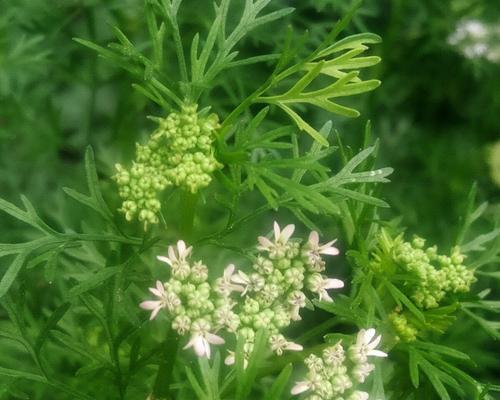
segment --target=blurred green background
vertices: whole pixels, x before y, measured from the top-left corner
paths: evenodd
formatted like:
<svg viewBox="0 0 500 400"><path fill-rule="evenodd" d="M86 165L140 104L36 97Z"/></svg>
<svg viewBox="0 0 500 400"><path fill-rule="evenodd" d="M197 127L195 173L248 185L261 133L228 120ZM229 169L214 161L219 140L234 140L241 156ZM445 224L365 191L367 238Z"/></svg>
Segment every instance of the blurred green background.
<svg viewBox="0 0 500 400"><path fill-rule="evenodd" d="M348 33L371 31L383 37L383 43L374 48L384 61L371 73L383 83L378 90L355 99L363 114L356 121L333 117L334 125L346 142L355 148L361 146L365 121L371 120L374 134L381 139L380 165L395 167L392 183L384 186L382 197L393 206L387 217L403 216L402 224L412 233L418 233L433 243L446 246L452 243L468 192L473 182L478 184L479 200L498 204L500 194L500 1L490 0L365 0L348 29ZM0 0L0 196L17 204L21 193L27 195L43 216L56 226L79 226L83 218L80 207L67 200L60 189L64 186L84 188L82 163L86 145L92 143L109 202L118 207L119 201L111 177L115 162L127 162L132 159L135 143L144 139L154 125L145 116L162 114L158 108L132 89L133 78L72 40L81 37L104 45L112 40L111 25L117 25L136 43L148 45L142 0ZM284 21L253 32L240 48L243 54L257 54L273 51L281 46L281 33L290 23L297 33L308 30L311 45L320 41L338 18L345 14L352 4L351 0L275 0L271 7L292 6L297 10ZM267 76L272 66L260 65L232 71L222 76L219 89L203 100L203 107L210 104L223 119L234 104ZM180 18L187 44L195 32L208 26L211 7L209 0L185 0ZM26 228L2 214L0 218L0 242L13 242L26 237ZM309 116L318 129L330 116L311 109ZM495 360L489 359L492 369L485 373L488 380L500 372L494 369ZM172 56L169 64L176 65Z"/></svg>

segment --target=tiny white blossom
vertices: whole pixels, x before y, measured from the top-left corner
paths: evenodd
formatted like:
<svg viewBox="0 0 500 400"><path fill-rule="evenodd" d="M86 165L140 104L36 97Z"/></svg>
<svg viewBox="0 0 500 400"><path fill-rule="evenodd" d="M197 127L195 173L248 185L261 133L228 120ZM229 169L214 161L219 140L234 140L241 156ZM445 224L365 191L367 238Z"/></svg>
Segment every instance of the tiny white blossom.
<svg viewBox="0 0 500 400"><path fill-rule="evenodd" d="M170 267L175 263L184 263L187 257L191 254L192 246L186 247L184 240L179 240L177 243L177 250L172 246L168 246L168 257L164 256L157 256L157 260L167 263Z"/></svg>
<svg viewBox="0 0 500 400"><path fill-rule="evenodd" d="M197 356L210 358L211 354L210 344L220 345L225 343L223 338L208 331L210 328L210 324L205 320L201 319L194 322L192 326L192 331L193 333L191 338L184 348L185 349L192 347L197 355Z"/></svg>
<svg viewBox="0 0 500 400"><path fill-rule="evenodd" d="M284 351L302 351L304 347L296 343L292 342L286 340L283 335L279 334L277 335L272 335L269 340L270 342L272 351L276 352L277 355L280 356L282 355Z"/></svg>
<svg viewBox="0 0 500 400"><path fill-rule="evenodd" d="M355 391L349 396L347 400L367 400L369 399L369 395L367 392L361 391Z"/></svg>
<svg viewBox="0 0 500 400"><path fill-rule="evenodd" d="M361 329L357 336L356 342L350 349L350 354L352 359L358 362L365 363L368 356L383 357L387 357L387 353L376 349L381 340L381 335L375 337L376 331L372 328L365 330L366 329Z"/></svg>
<svg viewBox="0 0 500 400"><path fill-rule="evenodd" d="M219 293L225 296L229 296L231 292L235 291L240 292L244 292L244 287L233 283L232 280L234 274L235 268L234 264L229 264L225 269L222 277L216 280L216 288Z"/></svg>
<svg viewBox="0 0 500 400"><path fill-rule="evenodd" d="M319 301L333 302L333 300L328 293L327 290L332 289L344 288L344 282L338 279L325 278L318 274L314 274L309 280L309 289L314 292L319 294Z"/></svg>
<svg viewBox="0 0 500 400"><path fill-rule="evenodd" d="M339 250L335 247L331 245L336 242L336 239L322 245L319 244L319 236L316 231L312 231L309 236L308 243L311 252L317 254L331 255L334 256L339 254Z"/></svg>
<svg viewBox="0 0 500 400"><path fill-rule="evenodd" d="M141 308L147 310L152 310L151 317L150 315L150 320L153 320L157 315L159 311L167 306L166 292L163 283L157 280L155 288L149 288L149 291L159 298L161 300L157 300L145 301L139 304Z"/></svg>
<svg viewBox="0 0 500 400"><path fill-rule="evenodd" d="M225 365L231 366L229 365L234 365L236 360L235 356L235 352L228 350L228 356L226 357L224 361ZM245 358L244 357L243 364L243 368L246 369L248 365L248 360Z"/></svg>
<svg viewBox="0 0 500 400"><path fill-rule="evenodd" d="M368 363L361 363L356 365L353 370L352 373L355 379L360 383L364 383L365 380L375 368L376 367L372 364Z"/></svg>
<svg viewBox="0 0 500 400"><path fill-rule="evenodd" d="M265 250L267 251L275 248L278 246L285 246L292 235L296 227L292 224L285 226L282 231L281 229L276 221L274 221L273 230L274 228L274 243L267 238L263 236L259 236L258 239L260 246L256 247L260 250Z"/></svg>
<svg viewBox="0 0 500 400"><path fill-rule="evenodd" d="M242 297L249 291L260 291L263 287L265 283L264 278L259 275L255 273L250 275L248 275L242 271L237 271L239 272L231 277L231 282L235 283L239 285L243 285L244 289L241 294Z"/></svg>

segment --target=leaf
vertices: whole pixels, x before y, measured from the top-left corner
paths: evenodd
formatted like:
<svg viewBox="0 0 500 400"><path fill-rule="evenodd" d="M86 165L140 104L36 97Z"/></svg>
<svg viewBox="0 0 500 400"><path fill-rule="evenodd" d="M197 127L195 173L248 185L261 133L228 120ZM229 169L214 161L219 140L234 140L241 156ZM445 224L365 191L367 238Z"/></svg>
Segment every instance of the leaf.
<svg viewBox="0 0 500 400"><path fill-rule="evenodd" d="M117 266L113 267L108 267L104 268L93 274L93 276L80 282L80 283L71 288L69 292L69 297L73 297L78 296L101 285L108 279L112 277L118 273L123 269L123 266Z"/></svg>
<svg viewBox="0 0 500 400"><path fill-rule="evenodd" d="M412 383L415 388L419 388L419 378L418 357L418 353L411 347L409 347L409 366L410 378Z"/></svg>
<svg viewBox="0 0 500 400"><path fill-rule="evenodd" d="M0 281L0 299L7 293L17 276L24 264L26 259L27 255L26 253L19 253L10 265Z"/></svg>
<svg viewBox="0 0 500 400"><path fill-rule="evenodd" d="M275 400L280 399L288 383L290 376L292 372L292 364L287 364L274 381L270 389L265 391L265 396L262 400Z"/></svg>
<svg viewBox="0 0 500 400"><path fill-rule="evenodd" d="M465 360L470 360L470 357L466 354L454 349L450 347L437 344L430 342L424 342L418 341L413 344L423 350L424 350L440 354L449 356L455 358Z"/></svg>
<svg viewBox="0 0 500 400"><path fill-rule="evenodd" d="M44 326L40 331L36 339L34 348L37 353L40 351L50 332L52 330L56 328L59 322L64 316L71 306L71 303L67 302L60 306L54 311L46 322Z"/></svg>
<svg viewBox="0 0 500 400"><path fill-rule="evenodd" d="M0 210L1 210L15 218L45 233L57 235L58 233L41 220L34 208L27 198L23 194L21 198L26 209L26 212L17 207L13 204L5 200L0 198Z"/></svg>
<svg viewBox="0 0 500 400"><path fill-rule="evenodd" d="M425 318L423 314L406 295L399 290L399 289L386 279L384 279L384 285L388 290L391 295L396 302L400 305L402 302L414 316L422 322L425 322Z"/></svg>

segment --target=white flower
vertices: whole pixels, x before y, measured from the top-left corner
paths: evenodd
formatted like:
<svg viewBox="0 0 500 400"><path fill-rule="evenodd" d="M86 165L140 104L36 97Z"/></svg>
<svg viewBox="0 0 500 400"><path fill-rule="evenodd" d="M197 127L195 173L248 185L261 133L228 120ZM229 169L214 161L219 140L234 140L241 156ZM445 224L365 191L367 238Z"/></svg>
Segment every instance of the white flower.
<svg viewBox="0 0 500 400"><path fill-rule="evenodd" d="M291 313L291 319L295 321L301 320L301 318L299 314L300 309L304 307L305 307L306 303L305 298L306 300L306 297L303 292L296 290L289 294L288 298L288 302L291 306L290 315Z"/></svg>
<svg viewBox="0 0 500 400"><path fill-rule="evenodd" d="M381 351L376 349L381 340L381 335L375 337L376 331L372 328L366 330L363 329L358 333L357 338L355 345L351 346L349 350L351 357L354 361L362 363L366 363L368 356L383 357L387 357L387 353Z"/></svg>
<svg viewBox="0 0 500 400"><path fill-rule="evenodd" d="M264 250L268 251L277 247L286 245L288 241L292 235L296 227L292 224L287 225L282 231L275 220L273 225L274 231L274 237L275 241L273 242L267 238L263 236L259 236L258 239L260 246L256 247L260 250Z"/></svg>
<svg viewBox="0 0 500 400"><path fill-rule="evenodd" d="M244 287L236 284L232 283L232 279L235 269L234 264L229 264L225 269L222 277L216 280L216 288L218 292L224 296L229 296L231 292L235 291L240 292L244 292Z"/></svg>
<svg viewBox="0 0 500 400"><path fill-rule="evenodd" d="M328 293L327 290L332 289L344 288L344 282L338 279L325 278L319 274L315 274L310 277L309 282L309 286L308 286L311 291L319 294L319 301L333 302L333 300Z"/></svg>
<svg viewBox="0 0 500 400"><path fill-rule="evenodd" d="M166 294L165 289L161 281L156 281L156 288L149 288L149 291L159 298L160 300L145 301L139 304L141 308L147 310L152 310L151 317L150 315L150 320L153 320L157 315L159 311L167 306L166 301Z"/></svg>
<svg viewBox="0 0 500 400"><path fill-rule="evenodd" d="M193 247L186 247L184 240L179 240L177 243L177 252L173 246L168 246L168 257L162 256L157 256L157 260L167 263L170 267L175 263L185 263L186 259L191 253Z"/></svg>
<svg viewBox="0 0 500 400"><path fill-rule="evenodd" d="M231 277L231 282L241 285L243 285L244 289L241 294L242 297L249 291L260 291L264 287L265 281L263 277L256 273L254 273L249 276L242 271L237 271L239 272Z"/></svg>
<svg viewBox="0 0 500 400"><path fill-rule="evenodd" d="M315 254L321 254L334 256L339 254L339 250L331 245L336 242L336 239L329 242L323 245L319 245L319 236L316 231L312 231L309 236L308 243L311 252Z"/></svg>
<svg viewBox="0 0 500 400"><path fill-rule="evenodd" d="M196 321L192 325L192 331L193 333L191 338L184 348L185 349L192 347L197 355L197 356L210 358L211 353L210 344L219 345L226 343L223 338L217 335L213 334L208 331L210 328L210 324L205 320L201 319Z"/></svg>
<svg viewBox="0 0 500 400"><path fill-rule="evenodd" d="M272 351L276 352L277 355L280 356L282 355L284 351L288 350L289 351L302 351L304 347L296 343L292 342L286 340L283 335L279 334L277 335L272 335L269 340L270 342Z"/></svg>

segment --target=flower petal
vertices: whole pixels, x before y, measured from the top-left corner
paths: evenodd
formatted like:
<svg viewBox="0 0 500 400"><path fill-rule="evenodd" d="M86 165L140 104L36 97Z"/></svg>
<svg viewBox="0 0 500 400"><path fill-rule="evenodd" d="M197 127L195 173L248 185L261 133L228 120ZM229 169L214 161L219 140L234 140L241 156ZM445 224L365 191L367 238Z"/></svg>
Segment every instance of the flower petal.
<svg viewBox="0 0 500 400"><path fill-rule="evenodd" d="M235 265L234 264L230 264L225 268L224 273L224 278L229 279L230 279L233 274L235 269Z"/></svg>
<svg viewBox="0 0 500 400"><path fill-rule="evenodd" d="M177 261L177 257L175 253L173 246L169 246L168 249L168 255L170 259L171 263L173 263Z"/></svg>
<svg viewBox="0 0 500 400"><path fill-rule="evenodd" d="M306 381L299 381L301 382L296 382L296 383L292 389L291 392L292 395L296 395L304 392L310 389L310 383Z"/></svg>
<svg viewBox="0 0 500 400"><path fill-rule="evenodd" d="M378 350L374 349L376 350L371 350L367 352L368 357L369 356L382 357L387 357L388 355L388 354L382 351Z"/></svg>
<svg viewBox="0 0 500 400"><path fill-rule="evenodd" d="M371 350L377 347L381 340L381 334L374 339L373 340L371 343L367 344L368 349Z"/></svg>
<svg viewBox="0 0 500 400"><path fill-rule="evenodd" d="M286 350L293 351L301 351L303 350L303 346L299 344L292 342L288 342L285 348Z"/></svg>
<svg viewBox="0 0 500 400"><path fill-rule="evenodd" d="M273 246L273 244L268 238L263 236L259 236L258 239L260 245L263 249L267 249Z"/></svg>
<svg viewBox="0 0 500 400"><path fill-rule="evenodd" d="M321 254L334 256L340 254L340 252L338 248L331 246L329 246L325 248L321 248L319 252Z"/></svg>
<svg viewBox="0 0 500 400"><path fill-rule="evenodd" d="M186 251L186 245L184 241L183 240L179 240L177 243L177 247L179 255L179 259L180 257L181 259Z"/></svg>
<svg viewBox="0 0 500 400"><path fill-rule="evenodd" d="M318 247L319 243L319 236L318 232L314 231L311 231L308 241L312 248L312 249L316 249Z"/></svg>
<svg viewBox="0 0 500 400"><path fill-rule="evenodd" d="M161 301L144 301L140 303L139 307L145 310L152 310L157 308L161 305Z"/></svg>
<svg viewBox="0 0 500 400"><path fill-rule="evenodd" d="M159 261L167 263L168 265L172 266L172 262L170 258L163 256L157 256L157 258Z"/></svg>
<svg viewBox="0 0 500 400"><path fill-rule="evenodd" d="M323 287L325 289L335 289L342 288L344 287L344 283L342 280L336 279L330 279L330 278L324 280Z"/></svg>
<svg viewBox="0 0 500 400"><path fill-rule="evenodd" d="M283 230L280 235L280 240L284 243L286 243L292 235L293 234L295 229L295 225L291 224L288 224Z"/></svg>
<svg viewBox="0 0 500 400"><path fill-rule="evenodd" d="M363 337L364 343L366 344L370 343L370 342L375 335L376 332L374 328L370 328L365 331Z"/></svg>
<svg viewBox="0 0 500 400"><path fill-rule="evenodd" d="M225 343L225 340L221 337L217 335L209 333L206 334L206 339L208 343L214 344L217 345L221 345Z"/></svg>
<svg viewBox="0 0 500 400"><path fill-rule="evenodd" d="M225 365L231 365L235 364L235 353L231 351L229 351L229 355L226 357L224 361Z"/></svg>

